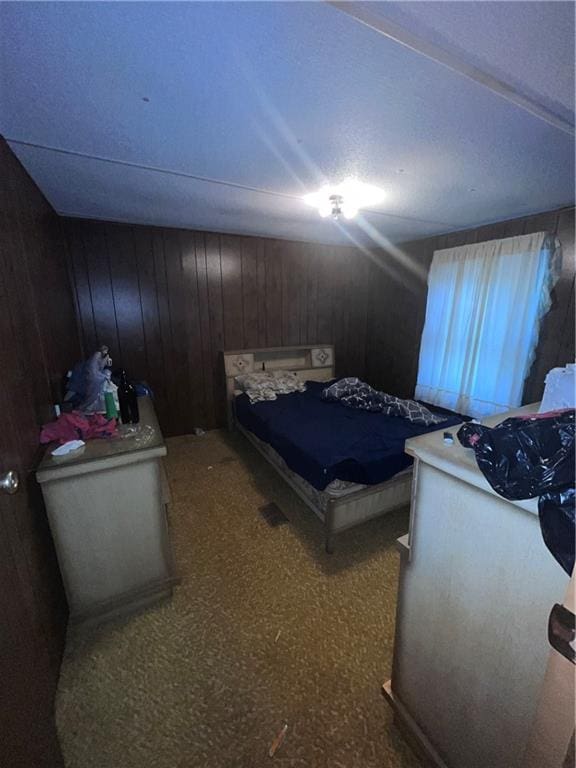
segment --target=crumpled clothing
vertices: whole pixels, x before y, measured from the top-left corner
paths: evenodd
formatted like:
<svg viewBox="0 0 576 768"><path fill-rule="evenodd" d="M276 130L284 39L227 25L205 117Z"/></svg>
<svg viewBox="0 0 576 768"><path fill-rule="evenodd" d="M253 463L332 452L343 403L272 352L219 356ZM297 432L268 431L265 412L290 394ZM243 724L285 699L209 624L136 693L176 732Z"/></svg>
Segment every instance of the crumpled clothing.
<svg viewBox="0 0 576 768"><path fill-rule="evenodd" d="M445 422L448 417L435 414L417 401L403 399L376 390L366 383L353 376L339 380L322 391L322 399L330 401L336 401L347 407L374 412L384 413L384 415L404 418L414 423L429 426Z"/></svg>
<svg viewBox="0 0 576 768"><path fill-rule="evenodd" d="M115 419L107 420L103 414L84 414L74 411L61 414L57 420L44 425L41 430L40 439L41 444L56 442L62 444L71 440L81 439L85 441L97 438L109 438L118 435L117 423Z"/></svg>

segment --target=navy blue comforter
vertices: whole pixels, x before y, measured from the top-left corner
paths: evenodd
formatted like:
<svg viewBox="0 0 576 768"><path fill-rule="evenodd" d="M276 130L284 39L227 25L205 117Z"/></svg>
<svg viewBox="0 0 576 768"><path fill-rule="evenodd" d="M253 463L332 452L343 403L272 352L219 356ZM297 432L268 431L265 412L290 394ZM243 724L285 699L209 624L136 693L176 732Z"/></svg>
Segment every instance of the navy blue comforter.
<svg viewBox="0 0 576 768"><path fill-rule="evenodd" d="M412 459L403 452L406 439L439 429L443 430L465 420L461 416L439 409L433 410L449 417L441 425L423 426L403 418L347 408L337 402L329 402L321 400L321 393L328 383L308 382L306 392L280 395L277 400L250 404L247 394L236 397L236 416L242 426L273 447L291 469L307 480L315 488L322 490L335 478L362 484L377 484L389 479L412 463Z"/></svg>

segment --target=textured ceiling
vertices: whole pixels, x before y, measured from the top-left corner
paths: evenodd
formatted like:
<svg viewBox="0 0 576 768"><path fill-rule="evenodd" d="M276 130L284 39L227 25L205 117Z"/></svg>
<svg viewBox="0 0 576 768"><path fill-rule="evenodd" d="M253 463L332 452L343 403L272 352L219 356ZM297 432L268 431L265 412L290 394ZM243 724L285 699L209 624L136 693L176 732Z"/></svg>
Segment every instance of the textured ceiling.
<svg viewBox="0 0 576 768"><path fill-rule="evenodd" d="M70 215L328 242L395 242L571 204L574 199L574 135L531 113L484 86L358 22L347 12L325 3L81 3L5 3L0 4L0 131L58 212ZM574 4L559 2L369 3L371 12L402 27L506 84L564 121L573 122L574 74ZM386 200L346 226L322 219L300 197L326 182L352 175L386 189Z"/></svg>
<svg viewBox="0 0 576 768"><path fill-rule="evenodd" d="M532 97L568 121L574 122L574 3L562 2L389 2L369 4L372 10L412 31L423 39L431 41L456 54L490 74L505 81L526 95Z"/></svg>

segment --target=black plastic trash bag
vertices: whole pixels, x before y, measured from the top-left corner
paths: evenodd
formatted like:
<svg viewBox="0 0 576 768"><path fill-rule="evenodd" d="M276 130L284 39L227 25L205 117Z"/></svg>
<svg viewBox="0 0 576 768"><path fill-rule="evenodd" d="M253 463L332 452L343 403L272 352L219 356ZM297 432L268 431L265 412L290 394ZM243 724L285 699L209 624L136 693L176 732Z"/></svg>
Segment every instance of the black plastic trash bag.
<svg viewBox="0 0 576 768"><path fill-rule="evenodd" d="M457 433L462 446L473 448L480 469L494 490L507 499L516 500L533 498L546 492L574 487L575 465L575 410L566 410L549 417L538 416L521 418L509 418L493 428L474 423L464 424Z"/></svg>
<svg viewBox="0 0 576 768"><path fill-rule="evenodd" d="M567 410L548 416L537 416L522 418L510 418L493 428L473 423L464 424L457 433L461 444L474 450L479 468L495 491L506 499L517 500L540 497L538 503L541 531L545 544L559 563L568 574L572 573L575 557L575 410Z"/></svg>
<svg viewBox="0 0 576 768"><path fill-rule="evenodd" d="M575 537L575 509L576 493L574 488L570 488L564 491L547 492L540 496L538 504L541 531L545 544L564 570L570 575L574 569L576 544Z"/></svg>

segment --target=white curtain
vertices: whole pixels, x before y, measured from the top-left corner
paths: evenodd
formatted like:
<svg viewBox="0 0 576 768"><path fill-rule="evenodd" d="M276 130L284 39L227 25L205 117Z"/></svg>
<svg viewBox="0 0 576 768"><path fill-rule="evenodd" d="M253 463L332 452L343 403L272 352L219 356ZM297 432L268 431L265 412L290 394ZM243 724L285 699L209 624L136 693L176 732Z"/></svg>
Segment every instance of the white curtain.
<svg viewBox="0 0 576 768"><path fill-rule="evenodd" d="M434 255L429 275L425 326L422 334L416 395L418 399L476 417L502 412L521 404L523 386L535 354L541 320L550 307L550 293L560 269L561 257L559 242L547 233L542 232L437 251Z"/></svg>

